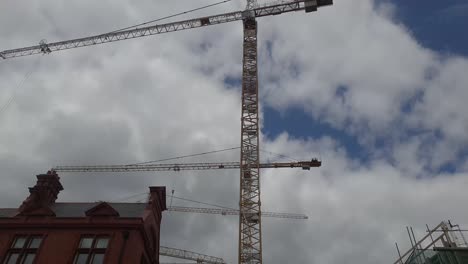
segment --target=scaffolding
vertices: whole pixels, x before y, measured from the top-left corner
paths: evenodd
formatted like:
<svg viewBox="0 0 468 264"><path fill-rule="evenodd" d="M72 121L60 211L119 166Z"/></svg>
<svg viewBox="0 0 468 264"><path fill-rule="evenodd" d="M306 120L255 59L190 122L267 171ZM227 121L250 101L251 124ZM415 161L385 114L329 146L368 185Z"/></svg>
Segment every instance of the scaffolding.
<svg viewBox="0 0 468 264"><path fill-rule="evenodd" d="M433 229L429 229L429 225L426 225L427 233L423 238L417 241L412 227L406 227L409 238L412 246L409 250L402 254L401 255L397 242L396 247L398 254L398 258L393 264L468 264L468 244L464 232L468 231L460 229L459 225L454 225L449 221L447 222L442 222Z"/></svg>

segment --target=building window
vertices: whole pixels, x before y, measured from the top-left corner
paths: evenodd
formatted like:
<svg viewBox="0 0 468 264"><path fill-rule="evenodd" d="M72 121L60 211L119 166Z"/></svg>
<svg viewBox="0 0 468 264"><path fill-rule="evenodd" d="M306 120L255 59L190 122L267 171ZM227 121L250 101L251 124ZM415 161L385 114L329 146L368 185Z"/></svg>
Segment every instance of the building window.
<svg viewBox="0 0 468 264"><path fill-rule="evenodd" d="M82 236L80 240L79 244L74 260L74 264L100 264L104 262L104 258L109 241L109 236Z"/></svg>
<svg viewBox="0 0 468 264"><path fill-rule="evenodd" d="M14 239L3 263L6 264L31 264L33 263L38 252L40 246L44 236L38 235L17 235Z"/></svg>

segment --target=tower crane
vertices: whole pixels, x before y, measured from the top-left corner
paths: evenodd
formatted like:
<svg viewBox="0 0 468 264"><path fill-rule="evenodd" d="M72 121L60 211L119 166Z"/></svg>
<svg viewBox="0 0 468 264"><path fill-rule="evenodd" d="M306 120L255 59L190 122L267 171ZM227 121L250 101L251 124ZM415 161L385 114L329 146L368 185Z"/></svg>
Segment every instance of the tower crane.
<svg viewBox="0 0 468 264"><path fill-rule="evenodd" d="M256 0L247 0L247 5L245 10L157 25L113 32L104 34L70 40L48 43L42 41L37 45L23 48L1 51L0 58L6 59L37 54L46 54L56 51L106 43L152 35L172 32L202 27L236 21L242 21L244 30L243 49L242 94L241 127L240 182L240 200L238 260L240 264L262 264L261 219L259 145L258 84L257 59L257 23L256 18L303 10L308 13L315 11L320 7L334 4L332 0L282 0L276 3L270 3L263 6L258 6ZM259 221L253 221L247 216L254 214L260 215Z"/></svg>

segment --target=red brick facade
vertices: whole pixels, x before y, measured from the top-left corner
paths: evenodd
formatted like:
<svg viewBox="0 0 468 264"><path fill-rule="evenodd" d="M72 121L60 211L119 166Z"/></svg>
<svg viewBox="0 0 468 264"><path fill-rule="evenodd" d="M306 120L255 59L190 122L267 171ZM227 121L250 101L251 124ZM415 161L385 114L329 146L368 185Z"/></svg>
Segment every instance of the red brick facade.
<svg viewBox="0 0 468 264"><path fill-rule="evenodd" d="M30 189L30 195L18 209L10 208L0 209L0 263L35 263L39 264L62 263L159 263L159 232L161 220L161 213L166 209L165 192L165 187L150 187L150 197L148 203L54 203L59 191L63 189L56 174L50 173L38 176L38 183Z"/></svg>

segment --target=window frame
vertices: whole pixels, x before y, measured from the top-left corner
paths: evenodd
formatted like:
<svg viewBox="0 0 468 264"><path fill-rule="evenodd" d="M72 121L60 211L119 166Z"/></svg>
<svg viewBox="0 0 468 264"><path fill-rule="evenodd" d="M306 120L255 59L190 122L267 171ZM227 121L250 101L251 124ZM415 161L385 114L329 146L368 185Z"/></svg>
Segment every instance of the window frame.
<svg viewBox="0 0 468 264"><path fill-rule="evenodd" d="M109 247L111 239L111 235L107 234L84 234L82 235L81 235L78 241L75 252L73 256L72 262L73 264L77 263L78 257L78 255L83 254L87 255L85 263L88 264L92 263L94 256L98 254L102 254L103 256L103 263L105 263L106 256L107 250ZM84 238L85 239L87 238L91 238L92 240L90 247L82 248L81 249L81 244ZM105 248L98 248L97 245L98 241L102 238L107 238L107 244Z"/></svg>
<svg viewBox="0 0 468 264"><path fill-rule="evenodd" d="M9 244L9 246L4 257L2 261L3 264L7 264L11 258L12 254L17 254L18 257L15 263L18 264L23 264L29 254L33 254L35 255L33 259L32 263L36 263L37 256L38 256L41 248L46 237L46 235L42 233L18 233L14 235ZM32 241L37 238L41 239L39 246L35 248L30 248ZM25 238L25 241L21 247L14 248L15 244L19 238Z"/></svg>

